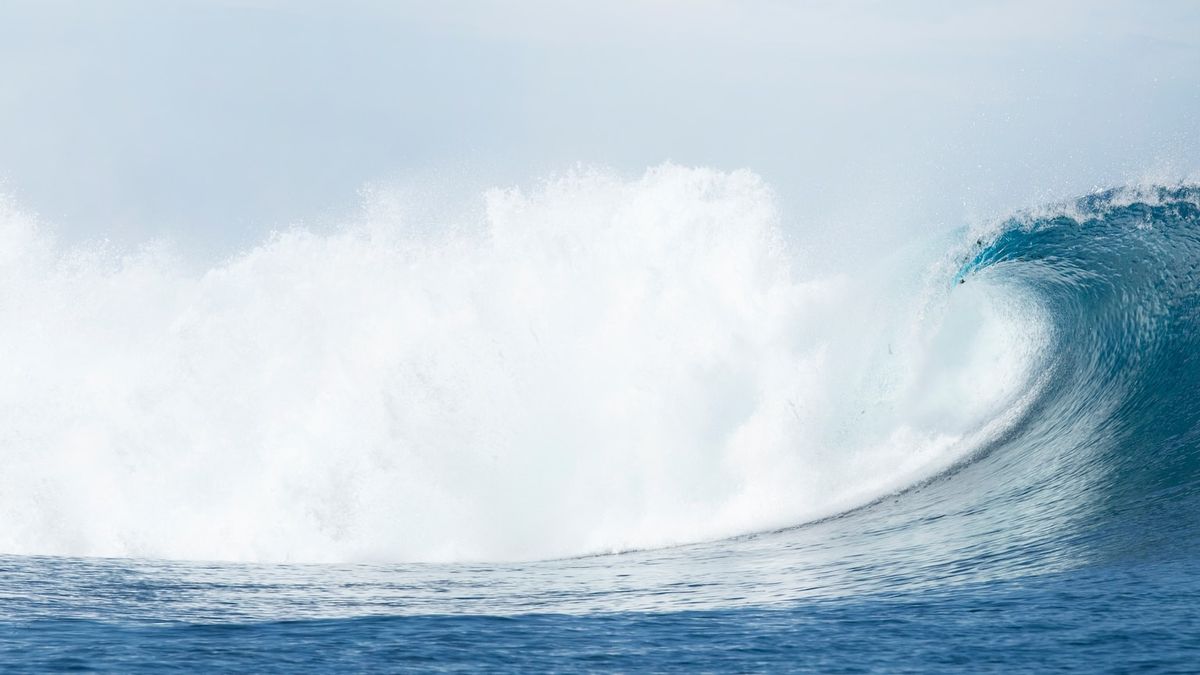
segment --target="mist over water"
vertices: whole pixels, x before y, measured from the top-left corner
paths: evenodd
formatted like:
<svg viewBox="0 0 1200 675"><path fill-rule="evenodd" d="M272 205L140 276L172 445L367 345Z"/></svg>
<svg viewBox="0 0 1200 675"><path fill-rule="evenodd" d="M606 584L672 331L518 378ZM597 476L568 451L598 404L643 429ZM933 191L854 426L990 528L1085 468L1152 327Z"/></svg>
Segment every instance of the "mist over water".
<svg viewBox="0 0 1200 675"><path fill-rule="evenodd" d="M278 561L537 559L671 545L793 525L858 506L944 469L1011 423L1029 393L1043 319L983 290L948 303L948 258L915 256L832 275L809 274L782 230L772 192L754 174L663 165L634 180L601 171L575 171L532 187L490 190L477 220L431 226L374 210L333 233L290 229L209 269L194 270L155 247L123 254L95 246L63 246L11 208L4 219L6 262L0 316L4 361L5 473L0 541L7 552Z"/></svg>

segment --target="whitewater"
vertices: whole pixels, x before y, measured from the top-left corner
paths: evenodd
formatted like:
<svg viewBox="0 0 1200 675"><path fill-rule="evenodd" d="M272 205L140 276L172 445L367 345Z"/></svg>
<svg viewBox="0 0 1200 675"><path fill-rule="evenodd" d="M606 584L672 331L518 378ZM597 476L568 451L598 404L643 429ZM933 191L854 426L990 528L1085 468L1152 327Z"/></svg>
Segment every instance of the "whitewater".
<svg viewBox="0 0 1200 675"><path fill-rule="evenodd" d="M578 167L531 185L489 189L455 210L378 199L332 228L291 227L210 265L176 255L167 241L132 248L57 239L52 224L7 201L0 219L0 414L0 622L0 664L18 670L156 671L165 663L202 670L631 670L1008 671L1015 665L1036 669L1190 671L1198 661L1200 507L1200 360L1200 187L1152 182L1108 188L876 248L835 230L807 240L787 223L770 186L754 173L662 164L638 176Z"/></svg>
<svg viewBox="0 0 1200 675"><path fill-rule="evenodd" d="M8 421L0 438L6 471L0 482L0 550L10 553L275 562L535 560L678 545L792 526L845 512L939 474L1012 428L1034 396L1048 321L1038 307L976 283L956 288L949 282L972 240L936 238L867 265L828 273L806 270L807 252L786 237L771 189L754 174L662 165L637 178L580 168L531 187L490 189L456 222L414 222L403 211L372 209L330 232L289 229L211 266L188 265L160 244L125 252L102 244L59 244L44 224L9 205L2 216L0 276L0 410Z"/></svg>

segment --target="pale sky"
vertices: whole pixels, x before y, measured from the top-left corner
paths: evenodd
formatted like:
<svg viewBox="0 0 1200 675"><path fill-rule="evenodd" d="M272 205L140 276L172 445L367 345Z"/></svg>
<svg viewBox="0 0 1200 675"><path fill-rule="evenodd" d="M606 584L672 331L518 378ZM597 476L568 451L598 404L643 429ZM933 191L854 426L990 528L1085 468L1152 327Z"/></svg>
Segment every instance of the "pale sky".
<svg viewBox="0 0 1200 675"><path fill-rule="evenodd" d="M206 255L226 253L290 224L327 225L358 209L364 186L437 184L449 199L473 200L486 185L522 184L581 163L635 174L665 161L727 169L750 168L777 190L785 219L793 226L890 216L906 227L940 227L1115 183L1195 177L1200 166L1200 4L1193 2L905 3L682 2L261 2L8 0L0 5L0 190L70 239L109 239L123 246L161 237Z"/></svg>

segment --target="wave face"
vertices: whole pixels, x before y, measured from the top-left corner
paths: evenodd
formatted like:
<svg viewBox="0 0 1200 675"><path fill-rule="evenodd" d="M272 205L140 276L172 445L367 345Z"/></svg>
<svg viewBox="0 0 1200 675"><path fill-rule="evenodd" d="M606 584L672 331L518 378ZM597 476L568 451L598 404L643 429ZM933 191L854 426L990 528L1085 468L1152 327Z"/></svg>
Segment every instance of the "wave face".
<svg viewBox="0 0 1200 675"><path fill-rule="evenodd" d="M99 246L63 247L10 207L2 223L0 319L2 452L0 550L6 553L274 561L390 561L529 560L662 547L785 528L875 505L793 536L842 542L841 530L934 534L922 565L962 560L962 551L985 545L1026 551L1021 565L1055 567L1095 550L1096 532L1195 492L1200 408L1192 398L1197 372L1198 192L1195 188L1114 189L977 230L927 241L854 271L823 275L781 225L770 192L755 175L666 166L633 181L601 172L579 172L546 182L533 192L490 190L479 218L431 224L373 211L333 233L289 230L210 269L196 270L158 247L124 255ZM845 539L884 558L893 544L898 575L906 537ZM901 492L900 507L876 501Z"/></svg>
<svg viewBox="0 0 1200 675"><path fill-rule="evenodd" d="M379 208L333 233L290 230L208 269L196 270L158 246L127 254L96 246L62 246L10 207L0 230L0 340L3 410L0 551L11 553L275 561L537 559L671 545L793 525L845 511L938 474L1004 432L1031 402L1050 319L981 283L948 292L945 242L852 272L818 275L781 226L770 191L754 175L665 166L634 180L586 170L549 181L532 192L490 190L480 216L447 223L416 222Z"/></svg>
<svg viewBox="0 0 1200 675"><path fill-rule="evenodd" d="M1042 368L1043 385L1025 418L975 471L990 494L1007 493L993 507L996 519L1015 523L1015 513L1025 513L1029 521L1005 533L1039 530L1040 550L1052 557L1140 554L1193 547L1198 537L1196 491L1200 474L1200 401L1195 397L1200 371L1200 188L1119 188L1093 194L1072 204L1014 217L980 239L979 249L956 276L962 287L974 283L993 284L1028 297L1050 321ZM1036 566L1039 555L1026 562Z"/></svg>

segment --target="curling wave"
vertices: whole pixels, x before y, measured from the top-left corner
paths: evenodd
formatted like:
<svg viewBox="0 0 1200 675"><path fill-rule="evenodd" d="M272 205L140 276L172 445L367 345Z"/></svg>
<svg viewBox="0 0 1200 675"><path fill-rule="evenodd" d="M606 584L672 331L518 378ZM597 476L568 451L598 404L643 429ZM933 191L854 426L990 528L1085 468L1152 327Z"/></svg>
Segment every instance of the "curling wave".
<svg viewBox="0 0 1200 675"><path fill-rule="evenodd" d="M1089 512L1095 526L1127 521L1143 508L1173 512L1179 495L1195 491L1200 440L1200 404L1194 396L1200 374L1200 189L1187 186L1113 189L1090 195L1073 203L1011 218L980 240L980 248L958 273L961 284L988 283L1028 295L1050 320L1044 372L1046 384L1019 431L1001 449L1006 462L1026 465L1020 474L1027 490L1049 485L1044 513ZM1115 517L1094 518L1096 507ZM1160 521L1153 530L1172 529Z"/></svg>
<svg viewBox="0 0 1200 675"><path fill-rule="evenodd" d="M972 234L973 250L966 254L951 284L957 291L982 285L1044 317L1035 388L1019 420L944 477L837 523L835 530L870 533L850 545L868 548L878 565L889 570L888 584L924 584L1046 572L1127 557L1156 560L1192 556L1200 534L1195 515L1200 507L1200 404L1194 396L1200 377L1200 190L1196 187L1108 189L1064 205L1051 205L1010 218ZM926 548L914 557L910 542L918 532Z"/></svg>

